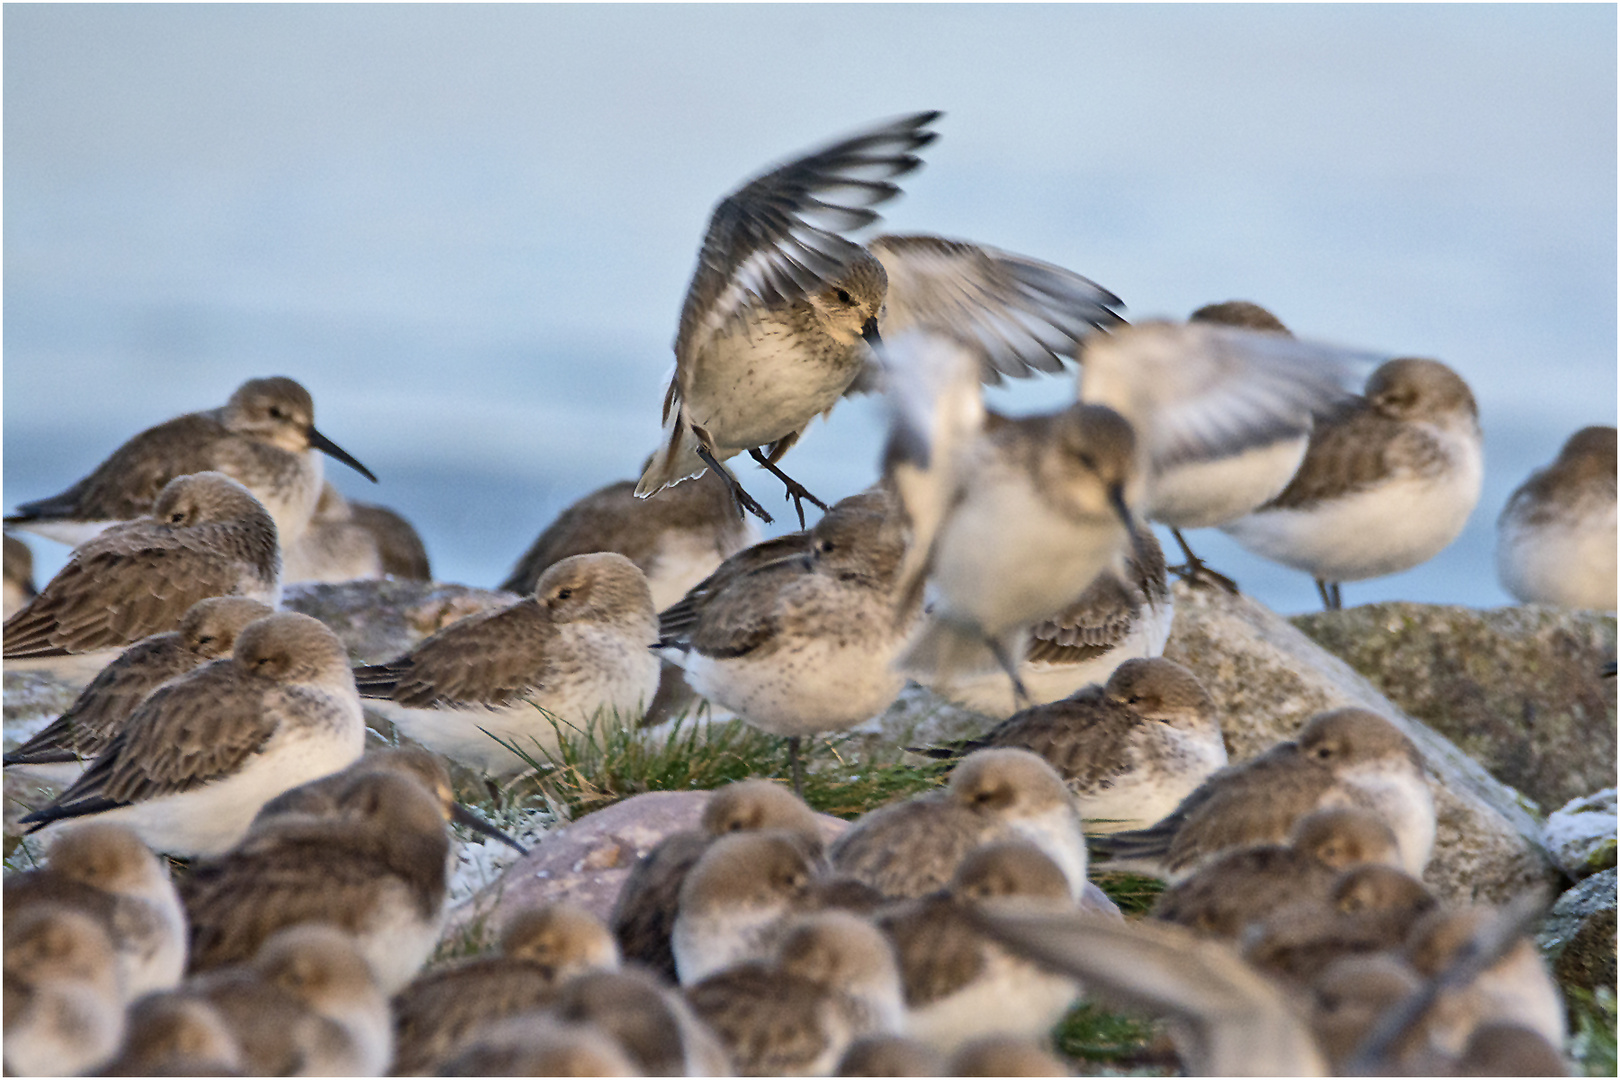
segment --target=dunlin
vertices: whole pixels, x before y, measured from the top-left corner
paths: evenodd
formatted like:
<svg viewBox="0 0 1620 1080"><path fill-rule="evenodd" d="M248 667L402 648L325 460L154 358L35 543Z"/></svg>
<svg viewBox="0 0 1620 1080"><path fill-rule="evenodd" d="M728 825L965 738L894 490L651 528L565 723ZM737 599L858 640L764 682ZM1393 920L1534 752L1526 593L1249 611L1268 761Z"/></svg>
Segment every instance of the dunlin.
<svg viewBox="0 0 1620 1080"><path fill-rule="evenodd" d="M681 886L690 871L717 838L736 832L776 829L794 831L813 852L821 839L814 812L784 787L765 780L751 779L717 789L706 802L699 829L672 833L638 861L620 887L610 922L625 958L642 965L672 982L678 980L670 940L677 912Z"/></svg>
<svg viewBox="0 0 1620 1080"><path fill-rule="evenodd" d="M125 999L177 985L185 969L187 946L186 923L180 901L164 864L126 826L92 822L60 834L50 846L46 867L5 877L4 908L7 919L18 918L35 909L73 909L99 921L113 943Z"/></svg>
<svg viewBox="0 0 1620 1080"><path fill-rule="evenodd" d="M1191 581L1206 580L1235 591L1232 580L1212 571L1192 552L1180 530L1220 525L1246 515L1275 497L1289 484L1305 453L1313 416L1302 409L1291 418L1281 418L1273 437L1232 454L1170 466L1157 479L1152 519L1168 526L1187 561L1175 570ZM1233 301L1201 307L1189 317L1189 322L1238 327L1292 337L1291 331L1266 309L1247 301Z"/></svg>
<svg viewBox="0 0 1620 1080"><path fill-rule="evenodd" d="M552 566L541 577L533 596L504 608L472 615L449 625L391 662L354 669L360 695L379 702L377 708L407 736L456 760L494 774L514 774L528 766L522 754L537 760L557 747L557 731L550 718L579 731L593 724L632 724L652 700L658 684L657 621L645 577L626 557L612 552L573 556Z"/></svg>
<svg viewBox="0 0 1620 1080"><path fill-rule="evenodd" d="M116 1054L124 1030L124 996L115 949L101 923L80 911L42 906L14 915L8 905L4 927L4 1061L6 1072L15 1075L79 1075L90 1071Z"/></svg>
<svg viewBox="0 0 1620 1080"><path fill-rule="evenodd" d="M185 857L221 854L243 836L261 805L299 783L339 770L362 754L365 727L344 648L334 634L315 619L296 613L277 613L252 622L239 633L233 653L160 686L132 713L122 731L76 783L46 807L22 818L36 830L61 820L89 816L129 825L153 849Z"/></svg>
<svg viewBox="0 0 1620 1080"><path fill-rule="evenodd" d="M214 597L197 602L186 613L176 630L150 635L130 646L96 676L61 716L20 747L4 756L4 765L61 766L68 783L82 773L82 763L105 752L136 708L161 684L232 652L238 634L249 623L273 613L264 603L240 597Z"/></svg>
<svg viewBox="0 0 1620 1080"><path fill-rule="evenodd" d="M240 1046L221 1013L206 1000L178 993L153 993L133 1002L128 1011L125 1037L116 1058L101 1069L104 1076L219 1076L244 1075L246 1063Z"/></svg>
<svg viewBox="0 0 1620 1080"><path fill-rule="evenodd" d="M1336 610L1341 604L1340 583L1397 573L1430 560L1458 536L1479 499L1483 476L1482 439L1475 400L1466 382L1442 362L1424 359L1396 359L1383 364L1369 377L1363 396L1315 424L1303 463L1284 491L1253 514L1222 526L1239 544L1259 555L1313 575L1326 607Z"/></svg>
<svg viewBox="0 0 1620 1080"><path fill-rule="evenodd" d="M191 969L201 971L252 959L264 941L283 928L304 923L328 923L352 934L384 993L394 993L407 984L431 953L443 921L450 845L445 804L414 779L394 772L368 772L357 775L339 799L339 813L326 819L292 815L270 820L221 857L198 863L181 888L191 925Z"/></svg>
<svg viewBox="0 0 1620 1080"><path fill-rule="evenodd" d="M687 989L686 996L697 1016L718 1035L742 1075L830 1075L849 1045L863 1034L899 1031L905 1017L900 973L885 937L867 921L845 912L828 912L802 919L786 931L770 961L744 962L715 973Z"/></svg>
<svg viewBox="0 0 1620 1080"><path fill-rule="evenodd" d="M1135 512L1154 513L1158 479L1175 467L1230 457L1274 440L1277 429L1337 402L1351 353L1268 334L1223 326L1150 322L1086 338L1079 403L1058 412L1008 419L992 417L972 405L973 359L964 348L931 332L888 343L885 362L891 394L891 427L884 468L900 492L915 536L902 587L920 590L926 576L936 591L933 622L910 644L901 664L913 676L999 666L1014 678L1031 625L1061 613L1106 569L1119 574L1133 534Z"/></svg>
<svg viewBox="0 0 1620 1080"><path fill-rule="evenodd" d="M663 985L645 971L632 968L619 971L586 972L563 985L551 1013L566 1022L592 1025L614 1040L633 1062L639 1075L673 1075L712 1076L729 1074L732 1070L723 1045L693 1013L679 993Z"/></svg>
<svg viewBox="0 0 1620 1080"><path fill-rule="evenodd" d="M1306 899L1283 906L1245 932L1242 943L1243 956L1258 969L1279 980L1304 988L1334 960L1345 956L1370 954L1398 948L1414 922L1437 907L1437 901L1420 881L1398 869L1381 864L1365 864L1342 872L1333 882L1325 902Z"/></svg>
<svg viewBox="0 0 1620 1080"><path fill-rule="evenodd" d="M896 574L906 546L904 527L892 498L879 488L842 500L808 532L808 551L802 559L778 561L726 580L721 587L701 585L660 619L661 644L684 650L687 681L693 689L765 731L788 738L795 790L803 791L799 744L803 737L847 729L883 711L903 688L904 680L891 666L916 613L897 610Z"/></svg>
<svg viewBox="0 0 1620 1080"><path fill-rule="evenodd" d="M33 559L31 550L25 542L9 534L4 535L3 559L0 564L3 569L3 613L0 617L7 618L25 605L35 596L37 591L33 579Z"/></svg>
<svg viewBox="0 0 1620 1080"><path fill-rule="evenodd" d="M551 1003L564 981L590 970L617 970L620 956L611 933L595 916L571 904L558 903L524 911L513 917L501 934L499 955L473 958L423 974L394 996L395 1055L392 1070L395 1075L424 1075L454 1057L459 1047L480 1028Z"/></svg>
<svg viewBox="0 0 1620 1080"><path fill-rule="evenodd" d="M386 1070L393 1051L387 998L377 986L372 970L349 936L330 926L303 925L288 928L271 938L249 964L225 968L188 980L178 993L206 1000L221 1014L241 1048L246 1076L379 1076Z"/></svg>
<svg viewBox="0 0 1620 1080"><path fill-rule="evenodd" d="M1557 604L1570 607L1613 610L1616 604L1616 428L1587 427L1570 437L1553 463L1535 472L1512 494L1497 523L1497 573L1504 588L1521 602Z"/></svg>
<svg viewBox="0 0 1620 1080"><path fill-rule="evenodd" d="M1475 1029L1463 1051L1452 1065L1456 1075L1486 1077L1509 1076L1567 1076L1572 1073L1556 1045L1532 1028L1513 1023L1493 1022L1481 1025Z"/></svg>
<svg viewBox="0 0 1620 1080"><path fill-rule="evenodd" d="M288 377L272 377L245 381L221 408L187 414L146 430L128 441L88 475L59 495L23 504L4 522L77 547L110 525L150 515L165 485L183 475L214 470L233 477L256 495L274 519L282 544L291 544L304 531L315 508L323 483L323 465L316 449L337 458L375 482L375 477L361 464L314 428L312 399L306 389Z"/></svg>
<svg viewBox="0 0 1620 1080"><path fill-rule="evenodd" d="M260 809L253 822L255 830L271 819L287 815L332 816L343 813L343 796L354 779L365 772L394 772L415 779L447 809L451 822L477 833L494 838L526 855L526 849L455 799L449 775L442 758L423 748L415 746L391 746L370 749L359 759L342 770L302 784L271 799Z"/></svg>
<svg viewBox="0 0 1620 1080"><path fill-rule="evenodd" d="M1299 820L1287 845L1265 844L1232 849L1203 864L1195 873L1164 891L1154 905L1154 918L1186 926L1210 936L1236 941L1249 924L1263 919L1283 905L1302 903L1327 903L1340 871L1367 861L1398 865L1399 849L1393 832L1375 813L1352 806L1317 810Z"/></svg>
<svg viewBox="0 0 1620 1080"><path fill-rule="evenodd" d="M1337 1074L1345 1076L1345 1068L1383 1015L1421 991L1425 981L1395 954L1385 952L1344 956L1329 963L1311 982L1309 1001L1309 1022L1315 1038ZM1428 1032L1419 1026L1384 1053L1406 1075L1421 1075L1412 1068L1428 1051Z"/></svg>
<svg viewBox="0 0 1620 1080"><path fill-rule="evenodd" d="M912 153L931 142L938 112L924 112L884 124L780 166L736 190L716 207L683 308L675 344L676 368L664 400L665 440L636 487L643 497L746 451L785 482L796 503L810 495L775 466L816 415L829 409L861 377L881 325L887 333L920 324L941 326L971 344L987 378L1058 370L1088 329L1117 321L1118 298L1085 279L1058 267L987 248L929 236L877 238L866 248L842 236L878 219L872 208L899 193L893 180L920 164ZM724 477L746 509L770 520L727 471Z"/></svg>
<svg viewBox="0 0 1620 1080"><path fill-rule="evenodd" d="M1033 704L1054 703L1092 684L1105 682L1118 666L1129 659L1161 656L1171 630L1174 609L1162 549L1150 530L1139 526L1121 578L1107 572L1100 575L1069 608L1031 628L1029 645L1016 671ZM1005 674L1000 671L936 676L927 685L937 694L986 715L998 718L1008 717L1020 707Z"/></svg>
<svg viewBox="0 0 1620 1080"><path fill-rule="evenodd" d="M75 550L64 567L27 606L6 620L1 633L6 661L88 654L95 658L106 650L120 649L148 635L175 629L192 605L211 596L238 596L277 606L280 594L277 533L268 513L244 487L220 473L200 473L177 478L163 488L150 517L116 526ZM113 658L104 655L96 669Z"/></svg>
<svg viewBox="0 0 1620 1080"><path fill-rule="evenodd" d="M546 1014L540 1013L510 1017L481 1029L447 1058L434 1074L441 1076L586 1077L642 1075L634 1061L607 1035L589 1025L561 1023ZM396 1060L393 1075L419 1075L406 1069Z"/></svg>
<svg viewBox="0 0 1620 1080"><path fill-rule="evenodd" d="M1386 719L1362 709L1344 708L1313 716L1293 740L1280 743L1256 759L1221 770L1210 777L1162 821L1148 828L1092 838L1092 851L1110 857L1109 868L1155 874L1175 883L1218 854L1233 847L1282 842L1300 817L1323 807L1353 805L1375 811L1397 836L1403 866L1414 875L1421 874L1433 846L1435 823L1433 804L1421 759L1413 743Z"/></svg>
<svg viewBox="0 0 1620 1080"><path fill-rule="evenodd" d="M1555 1046L1562 1046L1567 1033L1565 1004L1534 943L1520 935L1497 958L1464 985L1443 990L1429 1025L1437 1043L1447 1052L1460 1055L1475 1028L1485 1023L1511 1023L1528 1027ZM1421 976L1435 979L1460 960L1489 931L1498 911L1478 906L1431 912L1409 930L1403 955Z"/></svg>
<svg viewBox="0 0 1620 1080"><path fill-rule="evenodd" d="M636 499L634 481L621 481L589 493L561 512L520 558L500 589L520 594L532 593L541 574L553 564L572 555L603 551L618 552L633 561L646 575L656 611L662 611L674 604L729 557L757 539L757 531L741 512L721 478L717 474L676 486L649 499Z"/></svg>
<svg viewBox="0 0 1620 1080"><path fill-rule="evenodd" d="M894 947L904 981L907 1033L948 1054L969 1040L999 1033L1043 1038L1081 993L1071 978L1050 973L981 934L976 921L978 911L1070 912L1076 908L1063 872L1037 848L1023 840L990 844L968 855L944 890L880 914L877 922Z"/></svg>
<svg viewBox="0 0 1620 1080"><path fill-rule="evenodd" d="M1063 871L1073 897L1077 899L1086 885L1086 847L1074 798L1052 767L1036 755L1019 749L987 749L970 754L954 770L944 788L873 810L860 818L834 844L829 854L834 869L862 881L891 898L918 897L942 887L952 878L963 859L983 844L1002 839L1024 839L1038 846Z"/></svg>
<svg viewBox="0 0 1620 1080"><path fill-rule="evenodd" d="M812 883L823 865L817 849L805 843L798 833L770 830L739 833L717 839L697 862L681 884L677 912L671 932L671 949L679 982L688 986L729 965L765 954L776 932L790 917L811 907Z"/></svg>
<svg viewBox="0 0 1620 1080"><path fill-rule="evenodd" d="M1326 1064L1309 1031L1287 996L1222 943L1204 940L1179 927L1079 913L984 912L979 915L980 925L998 940L1049 969L1082 980L1089 989L1105 993L1110 1000L1169 1018L1187 1075L1209 1076L1326 1076Z"/></svg>
<svg viewBox="0 0 1620 1080"><path fill-rule="evenodd" d="M1162 658L1128 660L1117 668L1103 686L1090 686L1063 700L1019 712L984 735L960 745L965 750L1010 746L1035 752L1055 768L1075 794L1088 832L1110 832L1143 827L1163 819L1206 778L1228 762L1214 703L1195 676L1180 665Z"/></svg>

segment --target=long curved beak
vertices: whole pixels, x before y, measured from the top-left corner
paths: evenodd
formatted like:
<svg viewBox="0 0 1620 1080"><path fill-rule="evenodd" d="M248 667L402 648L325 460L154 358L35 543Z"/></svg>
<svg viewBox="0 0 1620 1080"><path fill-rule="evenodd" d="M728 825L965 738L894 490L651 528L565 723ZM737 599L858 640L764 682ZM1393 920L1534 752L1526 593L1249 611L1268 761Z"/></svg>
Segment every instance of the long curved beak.
<svg viewBox="0 0 1620 1080"><path fill-rule="evenodd" d="M374 474L356 459L318 431L311 425L306 432L311 447L321 451L354 469L373 483L378 482Z"/></svg>
<svg viewBox="0 0 1620 1080"><path fill-rule="evenodd" d="M460 803L452 803L451 820L478 833L498 840L524 855L528 855L528 850L513 839L496 828L474 812Z"/></svg>
<svg viewBox="0 0 1620 1080"><path fill-rule="evenodd" d="M1136 529L1136 524L1132 513L1124 498L1123 483L1117 482L1109 485L1107 493L1110 504L1129 533L1134 536Z"/></svg>
<svg viewBox="0 0 1620 1080"><path fill-rule="evenodd" d="M862 337L870 348L877 349L882 343L879 333L877 320L874 316L868 318L862 327Z"/></svg>

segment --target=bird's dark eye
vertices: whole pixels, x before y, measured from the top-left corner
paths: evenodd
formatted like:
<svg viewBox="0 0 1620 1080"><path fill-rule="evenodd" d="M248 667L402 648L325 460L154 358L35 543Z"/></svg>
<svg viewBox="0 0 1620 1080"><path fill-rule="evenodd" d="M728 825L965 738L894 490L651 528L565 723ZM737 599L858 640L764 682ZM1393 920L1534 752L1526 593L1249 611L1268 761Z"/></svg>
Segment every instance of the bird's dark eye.
<svg viewBox="0 0 1620 1080"><path fill-rule="evenodd" d="M574 591L571 587L565 587L557 591L556 598L559 600L565 600L571 597Z"/></svg>
<svg viewBox="0 0 1620 1080"><path fill-rule="evenodd" d="M840 303L847 305L852 303L852 298L850 293L844 288L838 288L835 295Z"/></svg>
<svg viewBox="0 0 1620 1080"><path fill-rule="evenodd" d="M168 519L171 524L182 524L186 519L185 512L177 511L170 514Z"/></svg>
<svg viewBox="0 0 1620 1080"><path fill-rule="evenodd" d="M832 553L835 549L835 544L829 540L823 540L818 543L817 548L818 552L825 555Z"/></svg>

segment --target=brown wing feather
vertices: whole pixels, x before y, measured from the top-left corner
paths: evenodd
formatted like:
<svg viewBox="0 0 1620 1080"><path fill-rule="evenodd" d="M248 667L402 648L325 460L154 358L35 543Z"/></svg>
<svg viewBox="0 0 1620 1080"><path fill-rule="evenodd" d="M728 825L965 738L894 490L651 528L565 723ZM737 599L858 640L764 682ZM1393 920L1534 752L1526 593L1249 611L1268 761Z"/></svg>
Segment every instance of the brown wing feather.
<svg viewBox="0 0 1620 1080"><path fill-rule="evenodd" d="M13 615L3 628L5 658L45 656L125 645L144 636L174 629L192 605L203 599L236 593L244 571L254 568L236 527L226 524L174 529L148 519L116 527L77 549L69 562L27 607Z"/></svg>
<svg viewBox="0 0 1620 1080"><path fill-rule="evenodd" d="M886 806L870 813L836 841L828 855L834 869L864 882L890 898L912 898L945 886L961 859L984 839L982 828L973 816L947 805L942 797L921 797ZM896 850L906 853L901 861L893 857Z"/></svg>
<svg viewBox="0 0 1620 1080"><path fill-rule="evenodd" d="M702 1020L721 1038L740 1074L766 1076L799 1074L826 1050L829 1036L822 1025L823 994L802 980L786 976L761 964L738 964L706 979L687 990L687 1001Z"/></svg>
<svg viewBox="0 0 1620 1080"><path fill-rule="evenodd" d="M1303 508L1368 487L1400 472L1402 459L1415 452L1414 460L1422 460L1425 438L1421 433L1376 411L1365 399L1357 399L1351 406L1318 423L1310 437L1306 454L1290 485L1261 510Z"/></svg>
<svg viewBox="0 0 1620 1080"><path fill-rule="evenodd" d="M172 478L216 467L213 461L212 443L230 435L221 423L209 413L187 414L141 432L119 447L98 467L62 494L19 506L20 520L63 518L88 521L129 521L149 514L159 492Z"/></svg>
<svg viewBox="0 0 1620 1080"><path fill-rule="evenodd" d="M804 558L809 553L809 531L799 531L763 541L742 550L729 557L711 574L692 588L685 596L660 614L660 638L665 644L684 645L710 604L729 589L735 581L781 564Z"/></svg>
<svg viewBox="0 0 1620 1080"><path fill-rule="evenodd" d="M6 755L6 764L72 760L100 756L122 728L125 721L152 690L169 679L188 672L198 664L198 656L183 647L178 633L169 632L148 637L132 646L93 679L63 714L17 750Z"/></svg>
<svg viewBox="0 0 1620 1080"><path fill-rule="evenodd" d="M427 708L436 705L505 705L544 685L550 674L547 652L557 633L546 608L531 598L498 610L473 614L438 631L402 657L388 663L355 669L356 686L364 697L389 699L406 706Z"/></svg>
<svg viewBox="0 0 1620 1080"><path fill-rule="evenodd" d="M670 940L678 907L679 892L687 874L712 842L706 834L696 831L683 831L670 836L636 863L620 889L610 921L624 959L644 966L672 982L676 982L676 970Z"/></svg>
<svg viewBox="0 0 1620 1080"><path fill-rule="evenodd" d="M907 1007L915 1010L947 997L972 982L985 968L985 945L970 919L956 903L945 897L929 897L880 919L879 926L892 940L900 965Z"/></svg>
<svg viewBox="0 0 1620 1080"><path fill-rule="evenodd" d="M221 659L157 688L131 715L123 731L81 777L44 812L57 817L74 816L75 807L105 799L119 805L182 792L236 772L247 758L261 750L275 730L275 722L264 707L268 686L242 674L231 659Z"/></svg>
<svg viewBox="0 0 1620 1080"><path fill-rule="evenodd" d="M392 1075L430 1075L459 1043L481 1025L544 1006L555 997L556 984L540 966L507 957L481 957L422 976L391 1000L396 1043Z"/></svg>

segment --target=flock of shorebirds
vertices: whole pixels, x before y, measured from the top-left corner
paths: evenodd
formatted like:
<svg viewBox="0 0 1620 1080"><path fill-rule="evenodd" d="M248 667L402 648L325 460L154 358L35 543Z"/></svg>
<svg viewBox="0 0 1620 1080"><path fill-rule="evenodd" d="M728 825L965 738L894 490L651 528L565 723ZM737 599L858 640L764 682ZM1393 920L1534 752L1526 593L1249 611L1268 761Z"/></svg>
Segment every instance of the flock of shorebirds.
<svg viewBox="0 0 1620 1080"><path fill-rule="evenodd" d="M4 658L85 684L71 708L4 757L60 791L20 820L49 841L43 866L5 878L5 1070L13 1074L1062 1074L1047 1033L1086 992L1166 1015L1180 1061L1192 1073L1561 1073L1565 1017L1558 991L1523 934L1534 905L1455 909L1421 884L1436 827L1424 766L1413 744L1381 717L1353 708L1322 714L1259 758L1231 766L1212 701L1192 673L1160 656L1171 628L1170 570L1212 589L1236 587L1193 555L1180 530L1218 525L1250 550L1312 574L1331 608L1343 584L1417 566L1454 540L1478 500L1484 469L1475 401L1463 378L1434 359L1389 359L1301 340L1254 303L1216 303L1179 322L1124 323L1119 298L1070 270L977 244L913 235L853 242L934 137L932 111L885 123L761 174L716 207L680 319L661 442L640 476L584 497L540 536L501 587L525 598L459 619L388 662L355 666L332 629L280 606L283 582L431 576L422 542L396 513L345 499L324 481L319 451L372 475L315 428L311 396L291 378L250 379L223 405L140 433L65 493L21 505L5 524L76 545L67 565L35 595L25 545L7 533ZM554 903L509 919L498 952L423 969L444 927L451 822L501 835L454 800L444 758L504 780L544 758L567 727L638 722L656 699L670 712L684 692L790 741L793 789L758 778L715 791L698 830L672 835L638 862L609 914ZM1499 577L1522 601L1615 608L1615 429L1586 428L1515 493L1499 520ZM909 677L1000 722L973 741L924 751L957 762L943 788L871 811L835 839L802 800L801 738L849 729L886 710ZM859 390L885 394L891 428L875 484L828 507L781 468L814 416ZM985 409L981 384L1067 369L1080 368L1074 406L1015 419ZM761 543L749 517L771 518L725 463L745 452L784 483L802 529ZM1086 878L1091 860L1169 882L1150 920L1123 922ZM367 751L363 700L412 744ZM1170 526L1185 563L1169 569L1148 522ZM155 852L191 861L177 881Z"/></svg>

